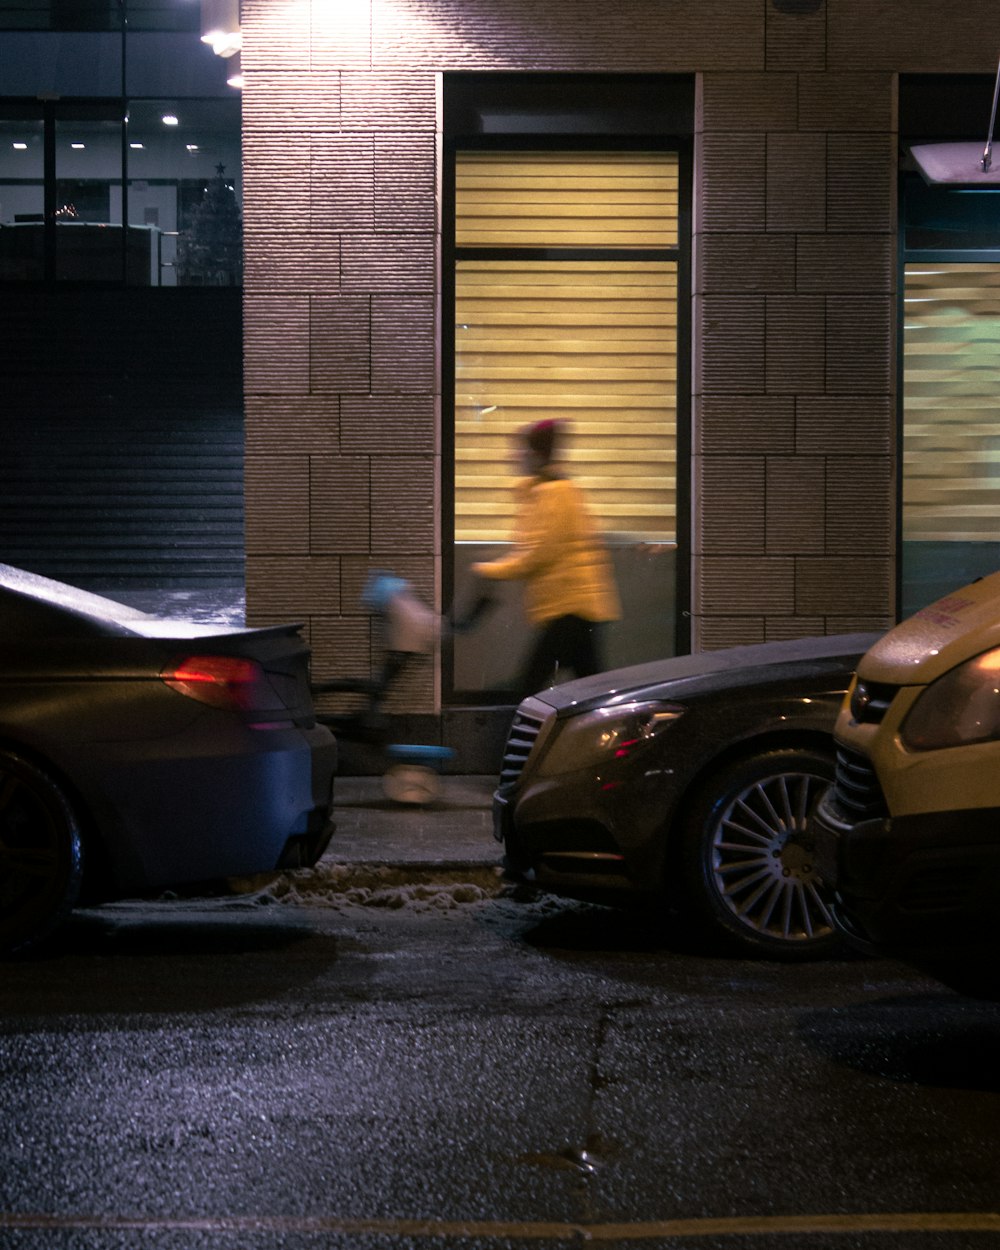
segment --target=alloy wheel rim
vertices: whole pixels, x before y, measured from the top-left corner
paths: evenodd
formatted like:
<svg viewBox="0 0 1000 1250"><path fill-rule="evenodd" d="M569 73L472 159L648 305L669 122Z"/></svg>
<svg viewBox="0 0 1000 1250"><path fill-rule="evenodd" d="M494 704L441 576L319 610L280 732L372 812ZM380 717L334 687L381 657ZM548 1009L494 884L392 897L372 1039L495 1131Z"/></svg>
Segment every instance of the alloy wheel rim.
<svg viewBox="0 0 1000 1250"><path fill-rule="evenodd" d="M829 936L834 929L806 831L807 816L816 800L829 783L826 778L804 773L783 773L762 779L741 790L723 811L712 833L710 868L718 898L740 925L767 939L796 944L812 942Z"/></svg>

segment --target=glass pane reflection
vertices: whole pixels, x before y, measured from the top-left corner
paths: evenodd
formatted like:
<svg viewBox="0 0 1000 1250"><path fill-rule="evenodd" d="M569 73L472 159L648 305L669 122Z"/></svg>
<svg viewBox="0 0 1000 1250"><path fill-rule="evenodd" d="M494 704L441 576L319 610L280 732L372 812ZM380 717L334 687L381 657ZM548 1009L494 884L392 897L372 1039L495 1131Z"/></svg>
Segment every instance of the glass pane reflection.
<svg viewBox="0 0 1000 1250"><path fill-rule="evenodd" d="M55 166L56 278L61 281L121 281L125 263L122 232L121 121L116 118L74 118L57 120L55 130Z"/></svg>
<svg viewBox="0 0 1000 1250"><path fill-rule="evenodd" d="M44 276L43 222L44 218L44 137L42 120L0 119L0 280L41 280Z"/></svg>

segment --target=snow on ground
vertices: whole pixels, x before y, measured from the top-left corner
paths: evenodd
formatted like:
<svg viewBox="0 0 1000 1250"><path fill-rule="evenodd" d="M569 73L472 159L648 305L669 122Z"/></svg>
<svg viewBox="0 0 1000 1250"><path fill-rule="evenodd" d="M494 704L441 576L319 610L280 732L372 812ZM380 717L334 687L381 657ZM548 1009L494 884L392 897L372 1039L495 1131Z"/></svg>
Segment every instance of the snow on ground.
<svg viewBox="0 0 1000 1250"><path fill-rule="evenodd" d="M495 867L457 871L407 868L375 865L351 865L322 863L315 868L285 872L270 878L262 885L255 879L232 884L238 889L254 891L254 902L328 907L339 910L362 907L395 910L450 912L487 901L511 889Z"/></svg>

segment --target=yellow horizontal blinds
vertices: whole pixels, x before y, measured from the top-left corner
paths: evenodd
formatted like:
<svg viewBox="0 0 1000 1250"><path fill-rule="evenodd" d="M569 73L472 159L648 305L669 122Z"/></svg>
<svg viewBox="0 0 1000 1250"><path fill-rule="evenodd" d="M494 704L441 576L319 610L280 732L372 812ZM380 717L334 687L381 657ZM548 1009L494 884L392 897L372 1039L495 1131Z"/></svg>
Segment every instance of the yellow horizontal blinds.
<svg viewBox="0 0 1000 1250"><path fill-rule="evenodd" d="M462 152L456 168L456 244L460 247L660 248L677 246L678 168L677 153Z"/></svg>
<svg viewBox="0 0 1000 1250"><path fill-rule="evenodd" d="M998 541L1000 531L1000 265L987 263L910 263L905 268L904 348L903 525L905 539L932 541Z"/></svg>
<svg viewBox="0 0 1000 1250"><path fill-rule="evenodd" d="M567 422L566 470L586 489L603 530L649 540L670 541L675 536L677 267L674 261L637 261L624 256L619 260L458 261L456 272L455 506L457 542L494 542L508 538L513 523L513 434L525 425L550 416Z"/></svg>

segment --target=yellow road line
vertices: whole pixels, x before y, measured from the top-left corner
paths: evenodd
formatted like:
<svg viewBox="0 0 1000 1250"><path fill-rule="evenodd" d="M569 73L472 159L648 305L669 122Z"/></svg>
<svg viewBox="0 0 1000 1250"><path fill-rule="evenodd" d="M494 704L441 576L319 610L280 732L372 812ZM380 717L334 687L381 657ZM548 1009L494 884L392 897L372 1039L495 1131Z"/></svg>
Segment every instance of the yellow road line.
<svg viewBox="0 0 1000 1250"><path fill-rule="evenodd" d="M0 1230L120 1230L260 1233L269 1232L436 1239L475 1238L482 1240L525 1241L580 1238L595 1242L756 1235L783 1235L924 1232L1000 1232L1000 1212L927 1212L831 1214L670 1219L657 1221L594 1224L550 1222L395 1220L372 1220L331 1217L231 1216L152 1217L113 1215L54 1215L38 1213L0 1212Z"/></svg>

